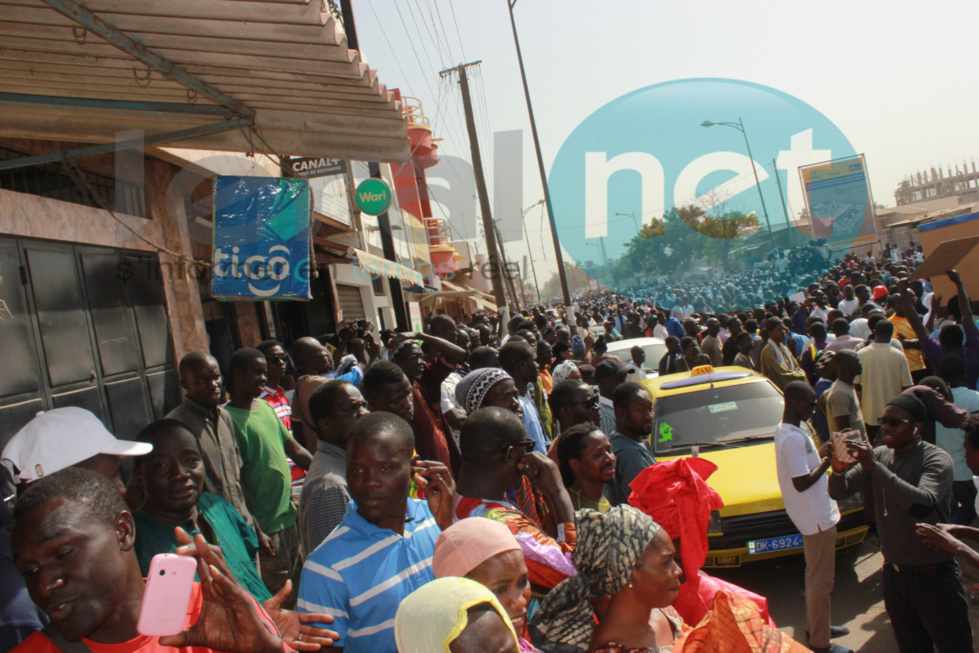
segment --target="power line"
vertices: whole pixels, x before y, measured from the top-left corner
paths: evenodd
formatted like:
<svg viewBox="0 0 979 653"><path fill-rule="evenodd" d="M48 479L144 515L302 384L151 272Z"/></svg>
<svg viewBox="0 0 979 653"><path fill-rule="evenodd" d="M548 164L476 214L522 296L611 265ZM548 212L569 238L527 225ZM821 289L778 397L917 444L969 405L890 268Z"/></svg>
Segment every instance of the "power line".
<svg viewBox="0 0 979 653"><path fill-rule="evenodd" d="M419 28L416 13L420 13L411 10L409 5L408 10L409 16L413 22L415 31L420 36L424 36L423 31ZM423 20L421 24L425 25L427 34L432 41L439 59L441 66L444 67L445 63L440 50L438 49L434 38L431 38L431 33L428 29ZM426 60L432 66L431 58L429 56L425 41L429 39L420 38L422 50L425 55ZM397 2L394 3L400 18L401 12ZM402 17L402 22L404 25L404 20Z"/></svg>
<svg viewBox="0 0 979 653"><path fill-rule="evenodd" d="M396 64L402 74L405 86L409 88L408 77L400 63L400 58L395 51L377 14L369 0L368 0L368 4L377 22L378 26Z"/></svg>
<svg viewBox="0 0 979 653"><path fill-rule="evenodd" d="M425 84L429 91L431 97L436 97L438 96L432 89L425 74L425 67L422 62L417 50L414 45L411 33L408 29L400 10L398 3L394 4L406 36L416 61L423 76ZM460 142L464 142L453 129L451 123L446 122L447 131L451 131L452 138ZM368 0L369 5L376 18L378 18L370 1ZM426 57L429 61L431 67L431 61L426 52ZM438 105L436 108L438 112Z"/></svg>
<svg viewBox="0 0 979 653"><path fill-rule="evenodd" d="M445 43L446 49L450 52L450 58L452 53L447 32L443 23L437 0L431 0L431 6L434 6L434 11L438 18L438 22L441 27L442 32ZM461 44L461 38L460 40L460 46ZM434 20L433 25L434 27Z"/></svg>
<svg viewBox="0 0 979 653"><path fill-rule="evenodd" d="M435 21L435 17L431 5L430 0L426 0L424 10L428 15L428 19L431 24L431 30L428 30L428 26L426 23L426 30L431 34L437 50L440 54L440 59L444 62L447 60L451 62L453 58L451 50L448 46L448 39L439 35L438 27ZM416 0L419 10L419 14L423 12L422 4L422 0ZM424 23L426 18L422 17L419 19ZM442 56L443 52L445 56Z"/></svg>
<svg viewBox="0 0 979 653"><path fill-rule="evenodd" d="M411 33L408 29L401 13L399 3L395 2L394 5L414 56L429 92L431 97L436 96L431 87L425 74L425 67L422 62L414 43L414 39L411 38ZM425 58L429 60L429 66L433 67L427 53Z"/></svg>
<svg viewBox="0 0 979 653"><path fill-rule="evenodd" d="M452 19L455 26L456 34L464 60L469 59L465 54L463 42L461 38L461 32L459 28L455 13L453 0L449 0L449 4L452 16Z"/></svg>

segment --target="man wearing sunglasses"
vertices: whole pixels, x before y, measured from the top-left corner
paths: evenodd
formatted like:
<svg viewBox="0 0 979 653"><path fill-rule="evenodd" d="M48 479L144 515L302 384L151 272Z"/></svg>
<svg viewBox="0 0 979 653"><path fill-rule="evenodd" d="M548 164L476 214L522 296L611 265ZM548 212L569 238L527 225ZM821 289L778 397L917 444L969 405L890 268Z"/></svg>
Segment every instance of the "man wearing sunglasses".
<svg viewBox="0 0 979 653"><path fill-rule="evenodd" d="M524 551L533 591L540 596L576 572L571 561L571 554L576 544L574 509L556 463L534 448L534 441L526 437L521 419L513 411L493 406L479 409L469 415L461 430L460 445L462 464L457 483L457 493L461 496L456 507L456 518L483 517L499 521L509 528ZM549 517L554 525L550 525L537 502L522 500L524 479L545 499L552 512ZM521 496L513 496L514 487Z"/></svg>
<svg viewBox="0 0 979 653"><path fill-rule="evenodd" d="M599 395L595 392L594 387L578 379L569 379L556 384L549 398L549 404L558 426L558 433L564 432L576 425L587 422L599 425L601 416Z"/></svg>
<svg viewBox="0 0 979 653"><path fill-rule="evenodd" d="M921 424L928 419L928 410L920 400L909 394L901 394L889 401L878 420L883 446L873 448L863 439L848 440L847 448L858 464L851 468L833 456L833 471L828 484L830 497L841 500L860 490L871 489L884 563L882 582L885 604L901 653L936 650L941 653L973 650L968 613L969 605L961 573L952 553L930 547L916 535L917 523L935 524L949 522L954 463L947 452L920 439Z"/></svg>

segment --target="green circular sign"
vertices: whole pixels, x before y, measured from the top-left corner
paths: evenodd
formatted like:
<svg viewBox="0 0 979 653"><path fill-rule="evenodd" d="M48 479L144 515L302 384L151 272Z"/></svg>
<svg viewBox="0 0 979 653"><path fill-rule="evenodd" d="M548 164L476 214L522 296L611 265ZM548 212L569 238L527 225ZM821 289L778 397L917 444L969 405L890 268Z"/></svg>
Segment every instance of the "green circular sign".
<svg viewBox="0 0 979 653"><path fill-rule="evenodd" d="M369 178L360 183L357 188L355 194L357 205L361 212L370 215L378 215L386 211L391 202L391 192L386 183L379 179L375 178Z"/></svg>

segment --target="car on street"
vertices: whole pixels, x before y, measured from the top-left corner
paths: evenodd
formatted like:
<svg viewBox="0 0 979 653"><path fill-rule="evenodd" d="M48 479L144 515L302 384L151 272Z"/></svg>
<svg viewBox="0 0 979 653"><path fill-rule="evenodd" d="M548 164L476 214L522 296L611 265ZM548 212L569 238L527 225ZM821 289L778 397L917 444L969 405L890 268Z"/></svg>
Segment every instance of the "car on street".
<svg viewBox="0 0 979 653"><path fill-rule="evenodd" d="M740 367L720 367L702 366L692 371L656 377L642 382L653 399L655 415L650 444L657 461L686 456L699 456L714 462L718 468L706 482L721 495L725 507L712 513L708 532L709 550L705 567L737 567L750 562L802 552L802 538L785 511L776 469L774 431L781 419L784 405L781 391L764 376ZM838 503L841 515L836 538L837 550L861 543L869 529L863 522L863 499L858 495Z"/></svg>
<svg viewBox="0 0 979 653"><path fill-rule="evenodd" d="M616 355L627 365L631 360L631 348L637 345L644 350L646 357L643 367L648 379L658 375L658 365L660 360L667 352L666 344L661 338L645 337L616 341L608 344L607 353Z"/></svg>

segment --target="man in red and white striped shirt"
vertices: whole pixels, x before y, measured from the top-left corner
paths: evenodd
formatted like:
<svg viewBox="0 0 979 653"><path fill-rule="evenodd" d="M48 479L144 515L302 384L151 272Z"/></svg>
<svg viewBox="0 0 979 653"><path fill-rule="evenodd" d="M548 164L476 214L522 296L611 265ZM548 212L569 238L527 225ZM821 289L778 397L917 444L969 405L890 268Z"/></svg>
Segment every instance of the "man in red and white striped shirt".
<svg viewBox="0 0 979 653"><path fill-rule="evenodd" d="M256 348L264 354L267 365L267 384L264 388L259 398L265 400L273 409L288 430L292 432L292 401L294 390L286 391L280 384L282 378L286 376L288 369L289 356L279 342L275 340L267 340L258 344ZM292 494L300 493L305 472L290 459L288 459L292 481Z"/></svg>

